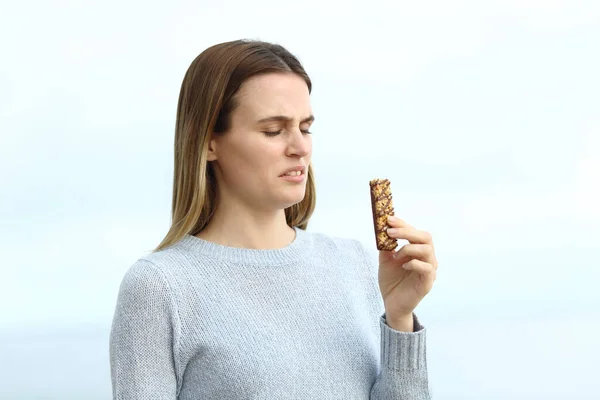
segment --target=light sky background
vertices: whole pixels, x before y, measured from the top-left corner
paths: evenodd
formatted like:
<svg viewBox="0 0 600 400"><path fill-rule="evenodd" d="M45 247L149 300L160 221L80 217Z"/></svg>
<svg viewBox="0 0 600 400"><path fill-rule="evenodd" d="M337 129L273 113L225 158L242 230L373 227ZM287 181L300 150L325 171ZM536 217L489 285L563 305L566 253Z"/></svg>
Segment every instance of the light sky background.
<svg viewBox="0 0 600 400"><path fill-rule="evenodd" d="M300 58L313 81L312 106L317 119L312 129L318 201L308 230L355 238L374 248L367 181L375 177L390 178L397 214L414 226L433 233L440 267L434 289L416 310L428 329L428 360L434 399L600 399L600 296L597 289L600 272L600 3L593 1L512 0L502 1L384 1L222 2L60 1L6 2L0 14L0 250L2 258L0 338L0 399L110 399L108 337L119 284L128 267L162 241L169 224L175 115L180 84L191 61L209 45L240 38L256 38L281 43Z"/></svg>

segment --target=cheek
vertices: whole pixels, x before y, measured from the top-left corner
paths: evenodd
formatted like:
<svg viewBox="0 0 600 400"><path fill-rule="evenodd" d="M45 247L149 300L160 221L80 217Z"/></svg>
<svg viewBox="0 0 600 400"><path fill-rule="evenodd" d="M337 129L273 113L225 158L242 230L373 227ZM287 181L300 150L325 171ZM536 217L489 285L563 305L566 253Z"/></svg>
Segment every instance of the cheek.
<svg viewBox="0 0 600 400"><path fill-rule="evenodd" d="M281 158L281 150L277 144L273 142L264 141L264 142L241 143L228 149L230 155L227 172L232 175L232 180L242 183L250 181L256 183L257 179L260 182L276 173L278 163Z"/></svg>
<svg viewBox="0 0 600 400"><path fill-rule="evenodd" d="M305 158L310 162L312 154L313 147L312 140L312 136L311 134L307 134L305 138L305 143L308 154L307 155Z"/></svg>

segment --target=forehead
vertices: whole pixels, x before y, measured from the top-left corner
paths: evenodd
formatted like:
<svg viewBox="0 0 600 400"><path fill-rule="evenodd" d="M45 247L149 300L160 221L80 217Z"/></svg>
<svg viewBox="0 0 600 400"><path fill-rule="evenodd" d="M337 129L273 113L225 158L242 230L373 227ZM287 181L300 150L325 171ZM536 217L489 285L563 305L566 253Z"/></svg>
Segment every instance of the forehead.
<svg viewBox="0 0 600 400"><path fill-rule="evenodd" d="M256 120L274 115L285 115L294 118L303 118L311 114L310 97L307 84L302 77L292 73L272 73L252 77L242 84L238 93L238 106L235 113L241 118Z"/></svg>

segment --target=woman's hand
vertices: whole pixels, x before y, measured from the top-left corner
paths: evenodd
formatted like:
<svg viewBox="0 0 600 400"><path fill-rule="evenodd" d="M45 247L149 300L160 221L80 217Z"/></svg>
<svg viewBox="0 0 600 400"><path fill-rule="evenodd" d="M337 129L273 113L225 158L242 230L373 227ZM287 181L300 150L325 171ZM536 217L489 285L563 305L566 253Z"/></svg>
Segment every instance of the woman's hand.
<svg viewBox="0 0 600 400"><path fill-rule="evenodd" d="M384 302L387 324L394 329L402 331L413 331L413 321L412 314L414 309L431 289L436 278L438 264L435 256L432 238L428 232L418 230L397 217L390 216L387 221L390 228L387 232L391 238L408 240L409 244L404 245L397 251L379 251L379 285Z"/></svg>

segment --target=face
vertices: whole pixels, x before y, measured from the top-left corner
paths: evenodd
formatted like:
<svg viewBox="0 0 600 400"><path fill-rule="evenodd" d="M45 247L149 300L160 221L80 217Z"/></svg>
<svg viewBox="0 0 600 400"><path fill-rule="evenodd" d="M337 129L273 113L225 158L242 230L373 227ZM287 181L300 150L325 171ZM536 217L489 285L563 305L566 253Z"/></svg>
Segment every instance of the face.
<svg viewBox="0 0 600 400"><path fill-rule="evenodd" d="M273 73L253 77L245 81L238 92L237 99L238 107L232 112L230 130L220 135L213 135L209 149L208 160L213 163L218 181L220 194L227 199L255 208L266 210L283 209L298 203L304 198L308 171L312 150L310 127L313 119L308 88L305 81L300 77L291 73ZM286 176L285 173L294 168L302 170Z"/></svg>

